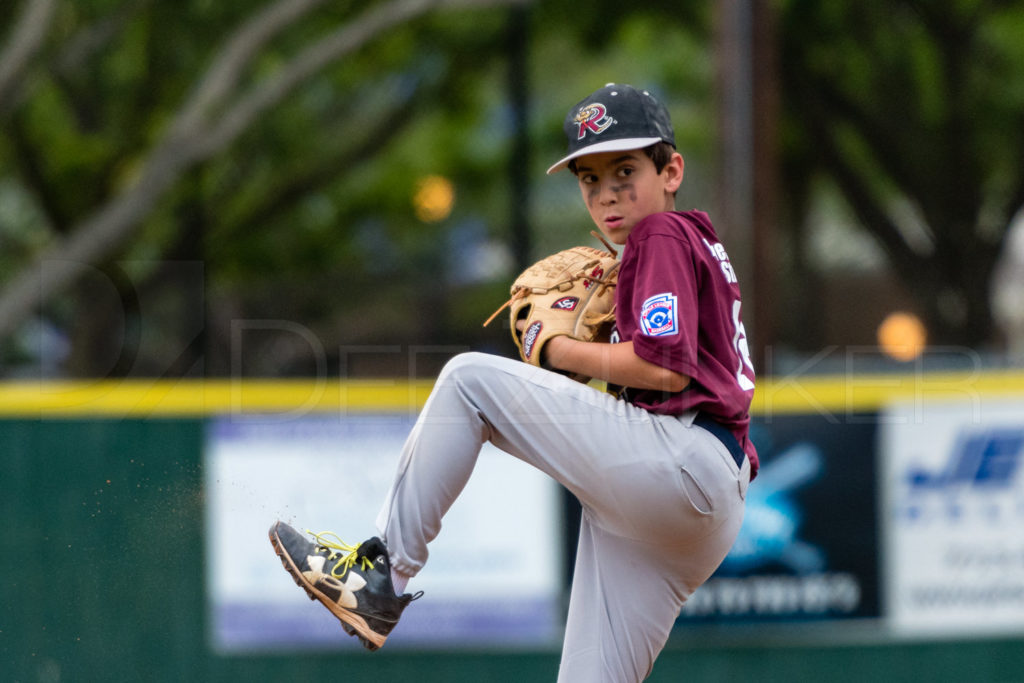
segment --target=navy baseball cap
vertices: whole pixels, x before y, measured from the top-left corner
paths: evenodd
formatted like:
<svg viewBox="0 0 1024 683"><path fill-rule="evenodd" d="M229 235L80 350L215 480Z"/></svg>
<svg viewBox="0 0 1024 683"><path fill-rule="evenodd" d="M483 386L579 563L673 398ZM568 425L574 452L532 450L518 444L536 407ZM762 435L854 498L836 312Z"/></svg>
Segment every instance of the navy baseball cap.
<svg viewBox="0 0 1024 683"><path fill-rule="evenodd" d="M641 149L662 141L675 147L674 134L669 114L664 105L646 90L640 91L628 85L609 83L572 107L566 116L563 127L568 140L568 154L546 171L551 174L566 168L571 160L592 153Z"/></svg>

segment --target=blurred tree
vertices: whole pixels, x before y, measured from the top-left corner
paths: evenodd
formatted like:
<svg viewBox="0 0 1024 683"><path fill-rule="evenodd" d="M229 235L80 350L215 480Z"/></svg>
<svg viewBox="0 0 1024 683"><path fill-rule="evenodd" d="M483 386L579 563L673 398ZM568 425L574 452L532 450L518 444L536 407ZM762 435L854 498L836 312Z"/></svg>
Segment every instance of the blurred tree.
<svg viewBox="0 0 1024 683"><path fill-rule="evenodd" d="M785 123L781 148L785 163L785 179L799 260L807 261L808 236L801 230L819 178L825 178L840 192L856 222L876 240L927 322L932 343L982 348L995 343L991 306L992 274L1014 216L1024 205L1024 43L1024 6L1020 2L985 0L954 2L880 1L824 3L805 0L789 0L780 6L780 72ZM795 322L813 349L820 340L808 333L820 311L811 263L798 289L804 318Z"/></svg>
<svg viewBox="0 0 1024 683"><path fill-rule="evenodd" d="M363 4L358 10L318 0L275 0L254 11L248 3L98 1L26 2L0 7L0 19L10 30L0 64L0 112L5 124L0 146L0 192L13 201L0 222L5 278L0 291L0 338L7 338L44 305L43 318L71 334L71 374L184 374L196 371L205 344L204 297L216 299L218 288L207 281L211 270L244 277L260 267L283 279L334 256L347 263L359 259L324 248L324 230L348 221L324 194L314 192L341 176L363 186L350 169L369 158L394 135L422 124L425 104L442 101L447 112L457 112L465 100L457 83L474 65L453 66L459 48L486 55L485 43L501 25L501 14L482 15L474 8L514 4L522 0L400 0ZM394 205L425 163L411 163L406 174L390 178L375 198L362 191L359 201ZM287 212L300 230L260 235L262 227L279 227L273 216ZM444 166L446 155L428 145L416 152L432 156L429 166ZM309 300L341 295L317 285L313 275ZM448 9L443 23L424 15L436 9ZM380 256L387 261L407 252L399 247Z"/></svg>
<svg viewBox="0 0 1024 683"><path fill-rule="evenodd" d="M69 351L67 359L49 364L73 375L306 374L330 370L398 372L417 362L424 373L455 345L508 344L500 328L480 331L479 322L504 299L510 270L507 174L513 116L505 60L508 13L475 9L498 0L370 3L361 10L306 0L279 1L254 12L248 3L83 0L75 3L18 3L0 8L0 20L10 27L2 87L0 154L0 334L8 337L8 362L18 345ZM529 159L534 178L564 146L559 127L568 102L611 79L693 94L672 98L681 139L694 149L704 146L708 120L699 110L708 90L696 10L680 11L663 2L628 13L599 2L606 14L580 16L561 1L531 10L527 62L539 112L530 123L547 152ZM587 238L586 213L565 201L564 184L537 199L538 252ZM419 180L428 175L446 176L456 188L454 213L438 223L417 220L411 199ZM690 57L687 69L679 69L679 56Z"/></svg>
<svg viewBox="0 0 1024 683"><path fill-rule="evenodd" d="M512 351L499 326L480 331L479 322L503 300L513 265L510 230L530 229L533 257L587 238L590 226L569 176L543 177L543 169L565 148L560 126L568 103L608 81L628 82L661 92L671 110L688 170L679 206L707 208L712 202L715 123L710 1L691 3L650 2L633 7L597 0L584 11L564 0L534 3L517 35L529 39L522 88L529 88L529 208L509 211L524 189L508 183L513 131L525 113L513 105L507 59L510 6L524 0L376 1L359 5L308 0L269 0L263 5L203 0L29 0L0 5L0 272L0 361L11 371L23 354L46 357L32 366L73 375L306 374L329 370L402 372L397 358L423 372L457 345ZM860 225L875 236L916 298L938 343L983 344L993 337L988 297L990 273L1012 215L1021 205L1022 13L1020 2L828 4L786 0L780 4L784 160L798 283L795 289L808 318L791 325L790 339L814 346L814 267L798 265L809 256L806 212L826 179L842 193ZM433 174L446 177L455 187L454 210L439 222L418 220L412 203L418 181Z"/></svg>

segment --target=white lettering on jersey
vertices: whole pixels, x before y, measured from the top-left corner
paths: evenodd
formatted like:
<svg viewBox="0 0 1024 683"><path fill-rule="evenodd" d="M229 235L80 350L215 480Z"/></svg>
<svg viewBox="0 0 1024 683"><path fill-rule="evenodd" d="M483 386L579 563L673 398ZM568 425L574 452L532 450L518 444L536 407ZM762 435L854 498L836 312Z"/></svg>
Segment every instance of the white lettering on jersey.
<svg viewBox="0 0 1024 683"><path fill-rule="evenodd" d="M728 255L722 244L720 243L711 244L706 238L701 238L713 258L718 262L725 277L728 283L733 284L738 282L734 269L731 265Z"/></svg>
<svg viewBox="0 0 1024 683"><path fill-rule="evenodd" d="M754 388L754 383L745 373L745 369L749 369L752 375L754 370L750 355L746 331L740 316L741 303L739 299L733 301L732 312L732 320L734 328L734 333L732 342L737 358L736 381L741 390L751 392ZM713 258L718 262L727 283L732 284L738 284L738 279L722 243L711 243L705 238L701 239Z"/></svg>

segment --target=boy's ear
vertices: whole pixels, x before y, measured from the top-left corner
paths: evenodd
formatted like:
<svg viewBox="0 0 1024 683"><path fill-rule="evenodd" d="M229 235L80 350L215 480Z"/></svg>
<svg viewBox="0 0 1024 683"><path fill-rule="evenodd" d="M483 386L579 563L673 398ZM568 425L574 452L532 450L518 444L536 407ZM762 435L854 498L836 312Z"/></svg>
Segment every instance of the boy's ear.
<svg viewBox="0 0 1024 683"><path fill-rule="evenodd" d="M682 156L678 152L674 152L662 171L666 179L666 191L673 194L681 184L683 177L685 164Z"/></svg>

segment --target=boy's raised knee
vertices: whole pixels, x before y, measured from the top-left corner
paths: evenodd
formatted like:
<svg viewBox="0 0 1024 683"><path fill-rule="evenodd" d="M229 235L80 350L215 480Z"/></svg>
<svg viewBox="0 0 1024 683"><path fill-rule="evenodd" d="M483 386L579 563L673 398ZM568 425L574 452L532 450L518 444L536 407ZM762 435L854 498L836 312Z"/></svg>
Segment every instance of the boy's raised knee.
<svg viewBox="0 0 1024 683"><path fill-rule="evenodd" d="M508 364L522 365L520 361L487 353L471 351L458 354L449 360L445 365L438 377L438 382L453 379L463 381L481 378L495 372L501 372L501 366Z"/></svg>

